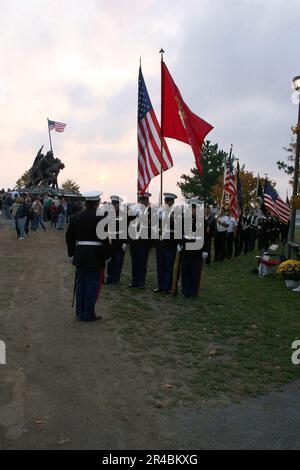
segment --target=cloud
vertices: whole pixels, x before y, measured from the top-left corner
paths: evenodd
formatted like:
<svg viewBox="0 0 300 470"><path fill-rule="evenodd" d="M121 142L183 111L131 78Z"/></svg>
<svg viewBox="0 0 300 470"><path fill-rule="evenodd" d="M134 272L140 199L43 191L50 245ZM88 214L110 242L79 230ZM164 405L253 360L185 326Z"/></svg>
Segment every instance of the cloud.
<svg viewBox="0 0 300 470"><path fill-rule="evenodd" d="M249 170L266 172L279 181L280 190L284 193L289 179L276 170L276 160L286 158L282 147L289 142L291 125L295 124L298 109L292 102L291 78L297 74L299 0L209 0L183 2L176 0L119 1L73 0L11 0L2 2L0 22L1 33L0 96L0 108L3 118L0 129L0 154L10 166L2 165L0 186L12 186L18 177L29 167L38 147L43 143L48 144L46 117L67 122L65 134L53 134L54 149L66 163L64 176L77 180L83 189L104 184L108 192L125 191L133 198L136 190L136 121L138 60L141 55L145 80L158 118L160 109L160 58L158 51L162 45L166 51L165 60L184 98L193 111L213 124L215 128L209 137L227 151L233 142L235 153ZM165 174L165 188L178 193L176 183L181 173L188 172L194 161L191 149L186 145L168 140L176 166ZM159 186L157 178L152 185L152 192L157 195Z"/></svg>

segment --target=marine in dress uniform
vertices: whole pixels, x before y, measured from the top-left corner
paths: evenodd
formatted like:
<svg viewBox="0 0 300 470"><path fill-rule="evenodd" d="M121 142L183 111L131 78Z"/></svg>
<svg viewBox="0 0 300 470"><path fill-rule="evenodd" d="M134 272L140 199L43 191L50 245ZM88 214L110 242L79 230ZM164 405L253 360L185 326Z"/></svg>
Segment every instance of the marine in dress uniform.
<svg viewBox="0 0 300 470"><path fill-rule="evenodd" d="M66 234L66 240L69 256L73 258L73 265L76 266L75 282L76 300L76 315L78 320L83 321L90 321L102 318L95 315L95 305L99 295L104 279L105 262L111 255L111 250L108 238L102 241L97 237L96 230L97 225L101 218L95 214L100 201L101 192L91 192L83 194L86 201L86 209L76 213L71 219Z"/></svg>
<svg viewBox="0 0 300 470"><path fill-rule="evenodd" d="M111 202L115 209L116 213L116 232L115 234L116 238L111 241L112 251L112 255L107 265L107 271L106 282L107 284L116 283L120 282L120 279L123 266L125 253L127 246L127 237L122 231L122 227L120 211L120 205L123 201L122 198L116 195L111 195Z"/></svg>
<svg viewBox="0 0 300 470"><path fill-rule="evenodd" d="M231 259L233 254L233 249L234 239L236 238L237 224L238 224L236 218L235 218L230 210L227 210L226 213L227 213L229 225L227 229L227 235L226 254L228 259Z"/></svg>
<svg viewBox="0 0 300 470"><path fill-rule="evenodd" d="M217 228L215 235L215 261L222 261L225 259L226 255L227 230L229 226L228 216L227 216L224 208L221 208L220 215L216 216L216 220Z"/></svg>
<svg viewBox="0 0 300 470"><path fill-rule="evenodd" d="M137 287L143 289L145 286L149 253L151 248L151 214L150 201L151 193L145 192L144 194L139 196L138 200L145 208L147 218L148 226L148 239L139 238L135 240L133 239L129 239L131 260L132 266L132 280L128 287ZM135 217L133 216L128 218L130 223Z"/></svg>
<svg viewBox="0 0 300 470"><path fill-rule="evenodd" d="M171 211L167 216L170 217L170 239L164 238L162 234L160 239L157 245L156 252L156 259L157 275L158 287L153 291L156 293L163 293L167 294L170 293L172 286L172 281L174 264L175 260L178 241L174 239L174 215ZM177 197L174 193L164 193L164 201L167 206L171 209ZM162 217L165 217L164 213L162 213Z"/></svg>
<svg viewBox="0 0 300 470"><path fill-rule="evenodd" d="M204 217L204 239L202 248L198 250L191 250L187 248L187 243L195 243L198 241L197 234L191 237L185 234L184 234L181 247L177 249L182 249L181 262L181 275L182 297L196 297L198 294L204 260L208 255L208 244L207 221ZM196 232L196 206L202 203L198 199L193 199L188 202L192 205L192 232Z"/></svg>

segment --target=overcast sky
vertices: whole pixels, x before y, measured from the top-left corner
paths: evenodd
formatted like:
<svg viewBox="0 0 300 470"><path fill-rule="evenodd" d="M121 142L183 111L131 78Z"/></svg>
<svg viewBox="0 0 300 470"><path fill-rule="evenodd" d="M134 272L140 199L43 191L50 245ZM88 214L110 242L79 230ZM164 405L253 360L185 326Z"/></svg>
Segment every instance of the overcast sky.
<svg viewBox="0 0 300 470"><path fill-rule="evenodd" d="M136 190L137 154L136 129L138 65L141 56L145 81L156 113L160 118L160 46L166 50L165 61L186 102L193 111L215 127L208 137L227 152L232 142L235 154L249 171L264 173L277 180L280 193L284 198L289 179L276 169L276 161L287 156L283 149L291 140L291 127L297 121L297 105L293 99L292 78L300 73L299 46L300 0L294 0L109 0L0 0L0 103L1 113L0 136L0 187L13 187L18 177L29 168L40 145L49 146L46 118L67 122L64 134L52 133L55 154L67 165L60 175L60 182L70 178L76 180L82 190L102 189L105 198L112 194L122 194L133 200ZM194 166L194 158L190 146L168 139L175 166L165 174L164 190L179 193L176 183L182 173ZM150 190L157 200L159 181L158 177L150 184Z"/></svg>

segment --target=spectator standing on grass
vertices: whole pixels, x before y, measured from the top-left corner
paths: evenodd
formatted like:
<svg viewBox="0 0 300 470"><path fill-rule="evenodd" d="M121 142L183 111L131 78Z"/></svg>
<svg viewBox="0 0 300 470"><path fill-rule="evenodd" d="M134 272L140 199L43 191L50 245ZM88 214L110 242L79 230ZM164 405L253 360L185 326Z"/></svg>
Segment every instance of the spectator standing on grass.
<svg viewBox="0 0 300 470"><path fill-rule="evenodd" d="M39 227L40 225L43 229L45 233L46 229L46 228L43 222L43 216L44 208L39 198L37 198L35 202L34 210L34 231L36 231Z"/></svg>
<svg viewBox="0 0 300 470"><path fill-rule="evenodd" d="M22 196L19 200L19 206L17 210L15 218L16 218L17 231L19 234L19 240L24 240L25 238L25 230L26 220L29 214L29 211L26 203L24 198Z"/></svg>
<svg viewBox="0 0 300 470"><path fill-rule="evenodd" d="M64 228L65 220L66 218L67 206L66 202L64 198L62 198L59 205L58 206L58 220L57 229L59 230L63 230Z"/></svg>
<svg viewBox="0 0 300 470"><path fill-rule="evenodd" d="M49 219L49 208L51 204L52 201L49 195L45 195L44 200L43 198L44 215L44 220L46 223Z"/></svg>
<svg viewBox="0 0 300 470"><path fill-rule="evenodd" d="M17 222L16 216L18 209L20 205L20 198L17 198L14 202L11 208L12 223L12 227L17 233L19 239L20 235Z"/></svg>
<svg viewBox="0 0 300 470"><path fill-rule="evenodd" d="M51 227L57 228L56 227L58 219L58 206L54 200L51 204L49 211L50 211L50 215Z"/></svg>
<svg viewBox="0 0 300 470"><path fill-rule="evenodd" d="M10 193L10 190L8 190L8 191L4 196L4 212L7 219L11 219L12 218L11 211L12 206L14 202L14 201Z"/></svg>

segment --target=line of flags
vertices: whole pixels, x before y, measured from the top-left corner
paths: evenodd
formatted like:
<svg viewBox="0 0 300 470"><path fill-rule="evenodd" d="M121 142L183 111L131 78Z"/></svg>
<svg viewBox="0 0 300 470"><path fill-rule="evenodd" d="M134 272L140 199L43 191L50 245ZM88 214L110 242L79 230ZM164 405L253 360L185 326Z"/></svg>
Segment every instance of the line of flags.
<svg viewBox="0 0 300 470"><path fill-rule="evenodd" d="M268 210L282 222L286 224L288 223L291 215L290 203L287 195L286 202L281 198L278 193L272 185L271 182L265 179L263 188L258 174L257 180L256 197L260 201L260 205L263 211ZM225 163L224 182L223 196L222 200L228 205L235 218L239 217L243 209L243 201L239 162L238 161L235 176L234 173L233 164L231 154L232 148L229 157Z"/></svg>
<svg viewBox="0 0 300 470"><path fill-rule="evenodd" d="M266 180L264 185L263 198L264 205L266 209L267 209L277 217L284 223L288 223L291 215L291 210L288 204L282 200L282 199L274 188L269 181Z"/></svg>

